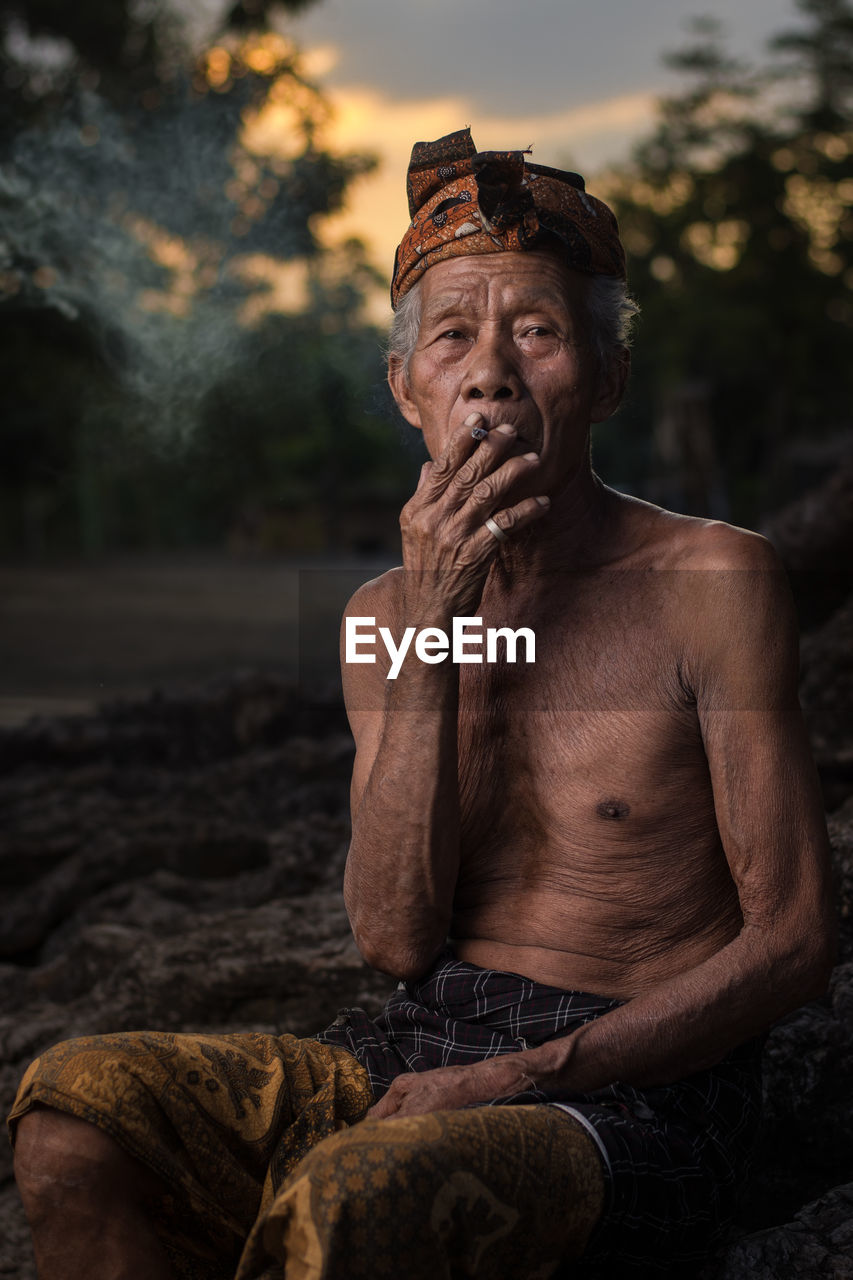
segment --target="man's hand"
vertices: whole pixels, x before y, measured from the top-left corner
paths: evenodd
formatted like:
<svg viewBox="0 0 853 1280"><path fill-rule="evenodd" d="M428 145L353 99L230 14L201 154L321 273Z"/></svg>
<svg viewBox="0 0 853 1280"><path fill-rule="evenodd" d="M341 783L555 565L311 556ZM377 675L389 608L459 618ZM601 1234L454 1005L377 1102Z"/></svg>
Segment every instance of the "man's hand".
<svg viewBox="0 0 853 1280"><path fill-rule="evenodd" d="M420 1073L408 1073L396 1077L388 1091L367 1113L372 1118L384 1118L422 1114L439 1110L453 1110L512 1096L534 1087L534 1082L515 1062L517 1054L508 1054L478 1062L469 1066L443 1067Z"/></svg>
<svg viewBox="0 0 853 1280"><path fill-rule="evenodd" d="M489 569L502 544L484 524L490 516L507 535L516 532L546 514L550 502L546 496L530 497L513 504L510 491L538 465L538 455L508 456L517 436L515 428L507 424L497 425L478 446L470 431L484 420L481 414L472 413L436 460L424 464L416 491L401 513L403 562L407 575L407 612L415 603L411 594L421 596L423 571L427 571L427 597L445 601L445 611L463 615L477 608ZM413 614L410 621L421 621Z"/></svg>

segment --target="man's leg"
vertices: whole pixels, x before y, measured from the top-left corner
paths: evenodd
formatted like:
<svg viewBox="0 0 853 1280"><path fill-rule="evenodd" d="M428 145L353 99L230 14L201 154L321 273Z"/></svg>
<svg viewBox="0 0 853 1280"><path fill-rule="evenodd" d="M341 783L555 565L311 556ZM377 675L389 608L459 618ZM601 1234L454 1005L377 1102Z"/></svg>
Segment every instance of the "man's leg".
<svg viewBox="0 0 853 1280"><path fill-rule="evenodd" d="M64 1042L43 1053L27 1070L10 1116L18 1173L46 1279L86 1276L88 1280L128 1280L145 1274L153 1280L174 1275L183 1280L230 1280L259 1211L273 1201L276 1190L313 1144L363 1116L373 1098L367 1075L348 1051L289 1036L123 1033ZM60 1270L49 1271L56 1255L65 1255ZM148 1258L147 1273L139 1258Z"/></svg>
<svg viewBox="0 0 853 1280"><path fill-rule="evenodd" d="M15 1175L33 1237L39 1280L174 1280L175 1274L150 1222L150 1209L166 1193L163 1184L94 1125L57 1111L40 1107L25 1115L19 1122L15 1155Z"/></svg>
<svg viewBox="0 0 853 1280"><path fill-rule="evenodd" d="M289 1280L438 1280L467 1276L491 1280L550 1277L563 1260L579 1257L602 1213L605 1179L597 1146L581 1125L558 1109L546 1106L511 1106L439 1112L416 1117L367 1120L322 1142L306 1157L280 1191L271 1210L257 1224L238 1272L238 1280L262 1276L275 1258Z"/></svg>

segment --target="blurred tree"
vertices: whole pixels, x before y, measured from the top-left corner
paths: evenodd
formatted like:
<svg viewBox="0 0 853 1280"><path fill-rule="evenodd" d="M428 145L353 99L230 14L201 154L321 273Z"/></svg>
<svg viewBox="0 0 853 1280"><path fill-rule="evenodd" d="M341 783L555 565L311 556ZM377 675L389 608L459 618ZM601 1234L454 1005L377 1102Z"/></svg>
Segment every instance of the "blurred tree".
<svg viewBox="0 0 853 1280"><path fill-rule="evenodd" d="M337 253L317 259L308 274L306 306L296 315L267 312L252 328L242 331L240 357L213 383L202 401L199 425L183 455L187 484L176 496L175 528L189 499L197 527L210 539L228 528L235 541L247 539L259 546L292 550L299 544L310 550L347 543L371 550L381 538L382 522L370 533L345 536L343 513L354 506L374 505L396 519L403 493L412 489L415 466L398 448L384 402L384 372L379 331L364 322L361 305L364 289L379 282L357 242L346 242Z"/></svg>
<svg viewBox="0 0 853 1280"><path fill-rule="evenodd" d="M378 374L378 335L362 324L361 309L370 275L362 245L351 241L339 264L347 280L333 288L317 222L342 206L350 183L373 166L370 157L332 154L320 141L328 106L304 73L297 48L268 24L273 11L296 11L308 0L242 0L224 13L222 28L194 47L178 2L142 6L130 0L29 0L25 8L0 1L0 370L6 407L0 427L0 548L7 552L181 543L221 538L247 499L239 488L252 466L236 460L237 439L211 496L200 460L213 456L201 433L215 426L214 402L228 403L241 445L256 456L263 480L259 491L322 500L317 440L327 441L345 400L352 450L346 480L355 485L375 452L376 418L362 411ZM299 417L312 432L313 464L306 467ZM310 429L303 406L309 383L314 389Z"/></svg>
<svg viewBox="0 0 853 1280"><path fill-rule="evenodd" d="M630 162L609 175L608 190L619 216L629 256L632 286L644 312L631 399L614 433L602 435L600 449L612 469L626 456L643 471L650 496L698 511L753 522L793 487L790 447L793 441L849 424L853 371L850 353L853 271L853 119L853 12L847 0L797 0L803 26L773 38L768 65L757 71L726 54L718 23L706 18L694 22L694 42L667 61L689 79L685 92L662 101L656 132L636 149ZM675 488L658 477L666 470L678 477Z"/></svg>

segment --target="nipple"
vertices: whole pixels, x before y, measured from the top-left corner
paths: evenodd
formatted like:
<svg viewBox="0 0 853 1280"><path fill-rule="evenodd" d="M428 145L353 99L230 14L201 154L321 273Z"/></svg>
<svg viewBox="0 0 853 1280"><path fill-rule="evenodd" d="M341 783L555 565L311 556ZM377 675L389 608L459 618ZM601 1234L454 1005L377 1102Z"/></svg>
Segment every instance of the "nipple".
<svg viewBox="0 0 853 1280"><path fill-rule="evenodd" d="M606 819L615 820L623 820L629 816L630 812L630 806L626 803L620 800L612 799L607 799L597 804L596 811L599 816Z"/></svg>

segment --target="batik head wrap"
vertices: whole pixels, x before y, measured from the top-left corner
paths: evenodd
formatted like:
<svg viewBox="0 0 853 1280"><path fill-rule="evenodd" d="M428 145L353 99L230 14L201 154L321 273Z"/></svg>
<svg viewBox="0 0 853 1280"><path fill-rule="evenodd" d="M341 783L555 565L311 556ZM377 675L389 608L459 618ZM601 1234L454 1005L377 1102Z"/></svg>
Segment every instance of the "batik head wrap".
<svg viewBox="0 0 853 1280"><path fill-rule="evenodd" d="M568 265L580 271L625 278L625 257L614 215L605 203L586 193L582 176L527 162L524 152L477 152L467 127L433 142L415 143L408 171L407 190L411 223L396 253L390 298L393 308L431 265L448 258L465 255L536 249L555 242Z"/></svg>

